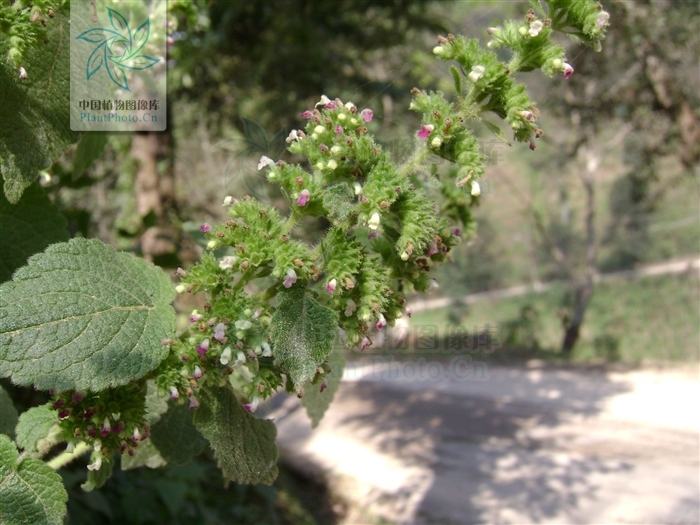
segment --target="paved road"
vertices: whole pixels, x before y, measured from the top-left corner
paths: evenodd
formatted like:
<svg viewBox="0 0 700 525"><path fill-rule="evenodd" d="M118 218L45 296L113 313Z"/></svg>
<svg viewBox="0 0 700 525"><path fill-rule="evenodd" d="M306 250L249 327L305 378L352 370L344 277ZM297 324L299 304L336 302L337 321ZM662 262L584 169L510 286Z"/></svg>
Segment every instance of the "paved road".
<svg viewBox="0 0 700 525"><path fill-rule="evenodd" d="M384 522L405 524L530 523L634 523L699 524L700 384L697 367L681 371L606 372L547 369L536 365L526 368L490 368L479 381L435 383L381 378L368 367L344 381L327 416L313 432L296 398L289 398L270 415L276 419L283 458L298 468L325 479L333 491L349 503L341 523L357 525Z"/></svg>

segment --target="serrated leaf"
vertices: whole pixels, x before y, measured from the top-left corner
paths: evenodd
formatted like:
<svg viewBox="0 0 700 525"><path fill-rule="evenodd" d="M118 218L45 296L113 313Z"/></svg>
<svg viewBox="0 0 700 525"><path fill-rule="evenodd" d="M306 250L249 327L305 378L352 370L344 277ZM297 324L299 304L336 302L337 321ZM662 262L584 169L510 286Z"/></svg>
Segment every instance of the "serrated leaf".
<svg viewBox="0 0 700 525"><path fill-rule="evenodd" d="M188 463L191 459L205 450L207 442L197 429L193 420L193 412L184 404L180 405L174 404L168 410L151 429L151 440L164 459L171 464L182 465Z"/></svg>
<svg viewBox="0 0 700 525"><path fill-rule="evenodd" d="M10 204L2 193L0 193L0 283L7 281L17 269L25 265L30 256L42 251L51 244L67 240L69 235L66 229L67 222L36 182L26 190L17 204Z"/></svg>
<svg viewBox="0 0 700 525"><path fill-rule="evenodd" d="M196 411L194 420L198 428L210 443L225 478L241 484L253 484L257 483L272 484L277 477L278 471L276 464L278 453L275 442L276 436L276 427L272 421L259 419L249 412L243 409L230 387L215 387L210 389L202 388L199 394L200 407Z"/></svg>
<svg viewBox="0 0 700 525"><path fill-rule="evenodd" d="M453 77L454 82L457 93L461 95L462 91L461 80L461 76L459 72L455 66L450 66L450 71Z"/></svg>
<svg viewBox="0 0 700 525"><path fill-rule="evenodd" d="M58 423L58 415L56 410L52 410L45 406L34 407L21 414L16 429L16 441L18 446L31 456L39 456L44 452L39 445L39 441L47 437L53 425Z"/></svg>
<svg viewBox="0 0 700 525"><path fill-rule="evenodd" d="M87 480L80 487L86 492L90 492L103 486L111 476L113 471L113 462L110 460L103 460L101 467L97 470L88 470ZM94 459L95 454L101 454L101 452L93 452L91 459Z"/></svg>
<svg viewBox="0 0 700 525"><path fill-rule="evenodd" d="M0 433L8 435L12 438L15 434L15 426L17 425L18 417L18 413L8 393L0 385Z"/></svg>
<svg viewBox="0 0 700 525"><path fill-rule="evenodd" d="M152 469L164 467L167 463L149 438L140 442L134 450L133 457L126 453L121 456L121 470L129 470L145 466Z"/></svg>
<svg viewBox="0 0 700 525"><path fill-rule="evenodd" d="M55 17L47 22L47 35L49 43L28 50L23 65L28 75L27 80L21 80L13 62L7 57L9 40L5 38L0 39L0 145L0 171L4 180L4 192L10 203L17 203L25 189L37 179L39 170L46 168L65 152L71 144L77 140L77 134L70 129L70 92L69 87L70 69L69 20L62 12L56 12Z"/></svg>
<svg viewBox="0 0 700 525"><path fill-rule="evenodd" d="M337 327L337 313L321 305L306 294L306 289L301 286L280 293L280 303L271 322L271 336L274 347L275 363L291 380L296 390L300 391L304 384L315 376L317 368L331 353Z"/></svg>
<svg viewBox="0 0 700 525"><path fill-rule="evenodd" d="M78 180L85 172L102 154L107 143L108 134L104 132L85 132L78 143L75 154L74 164L73 162L72 180Z"/></svg>
<svg viewBox="0 0 700 525"><path fill-rule="evenodd" d="M40 389L74 390L99 390L125 384L150 372L167 356L168 350L161 342L175 332L175 314L170 304L174 297L174 288L166 274L151 264L128 254L120 253L97 240L74 239L66 243L54 244L43 253L31 257L28 264L16 272L13 280L0 286L0 377L12 376L14 383L25 385L33 383Z"/></svg>
<svg viewBox="0 0 700 525"><path fill-rule="evenodd" d="M327 386L323 392L320 391L320 385L309 383L304 387L304 394L301 399L301 403L311 421L312 428L315 428L320 422L331 403L340 385L342 379L345 362L342 347L338 346L334 350L329 358L328 363L331 369L330 373L326 375Z"/></svg>
<svg viewBox="0 0 700 525"><path fill-rule="evenodd" d="M67 495L60 476L40 460L27 458L18 463L19 454L13 442L6 436L0 434L0 522L4 525L61 525L66 512Z"/></svg>

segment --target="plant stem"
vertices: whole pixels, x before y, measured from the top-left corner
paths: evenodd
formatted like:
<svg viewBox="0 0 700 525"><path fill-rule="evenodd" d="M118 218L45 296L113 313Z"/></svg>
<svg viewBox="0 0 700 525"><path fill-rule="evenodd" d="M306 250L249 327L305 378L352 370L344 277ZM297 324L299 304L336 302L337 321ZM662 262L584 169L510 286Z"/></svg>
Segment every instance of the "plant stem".
<svg viewBox="0 0 700 525"><path fill-rule="evenodd" d="M405 162L398 168L398 174L403 177L407 176L412 172L418 169L422 164L433 152L425 145L421 144Z"/></svg>
<svg viewBox="0 0 700 525"><path fill-rule="evenodd" d="M81 441L75 448L73 452L64 452L57 456L53 459L48 462L46 464L54 470L58 470L71 462L79 457L86 452L92 448L87 444Z"/></svg>

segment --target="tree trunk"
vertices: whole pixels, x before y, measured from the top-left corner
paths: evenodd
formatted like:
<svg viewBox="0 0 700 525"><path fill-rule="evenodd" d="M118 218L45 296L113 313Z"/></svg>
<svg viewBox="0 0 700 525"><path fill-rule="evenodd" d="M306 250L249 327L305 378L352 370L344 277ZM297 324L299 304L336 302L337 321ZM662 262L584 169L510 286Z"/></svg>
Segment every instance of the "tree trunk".
<svg viewBox="0 0 700 525"><path fill-rule="evenodd" d="M583 281L575 288L575 303L573 316L565 327L565 332L562 347L562 352L566 357L570 356L574 347L580 336L580 330L593 290L596 272L597 248L597 243L595 225L595 176L602 156L596 153L593 149L585 147L586 165L582 178L586 194L586 242L587 248L585 274Z"/></svg>

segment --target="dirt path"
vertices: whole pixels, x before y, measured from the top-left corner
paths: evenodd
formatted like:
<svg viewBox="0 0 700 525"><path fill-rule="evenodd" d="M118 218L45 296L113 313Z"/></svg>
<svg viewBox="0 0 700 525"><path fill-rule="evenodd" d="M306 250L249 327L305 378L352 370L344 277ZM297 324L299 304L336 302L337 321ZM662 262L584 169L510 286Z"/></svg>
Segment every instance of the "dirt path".
<svg viewBox="0 0 700 525"><path fill-rule="evenodd" d="M348 502L348 511L340 523L357 525L375 523L437 524L498 523L699 523L700 382L697 367L676 371L599 372L536 368L489 368L480 380L430 382L382 377L369 365L344 381L327 416L313 432L296 398L288 399L270 414L276 419L283 458L308 473L325 478L332 490Z"/></svg>

